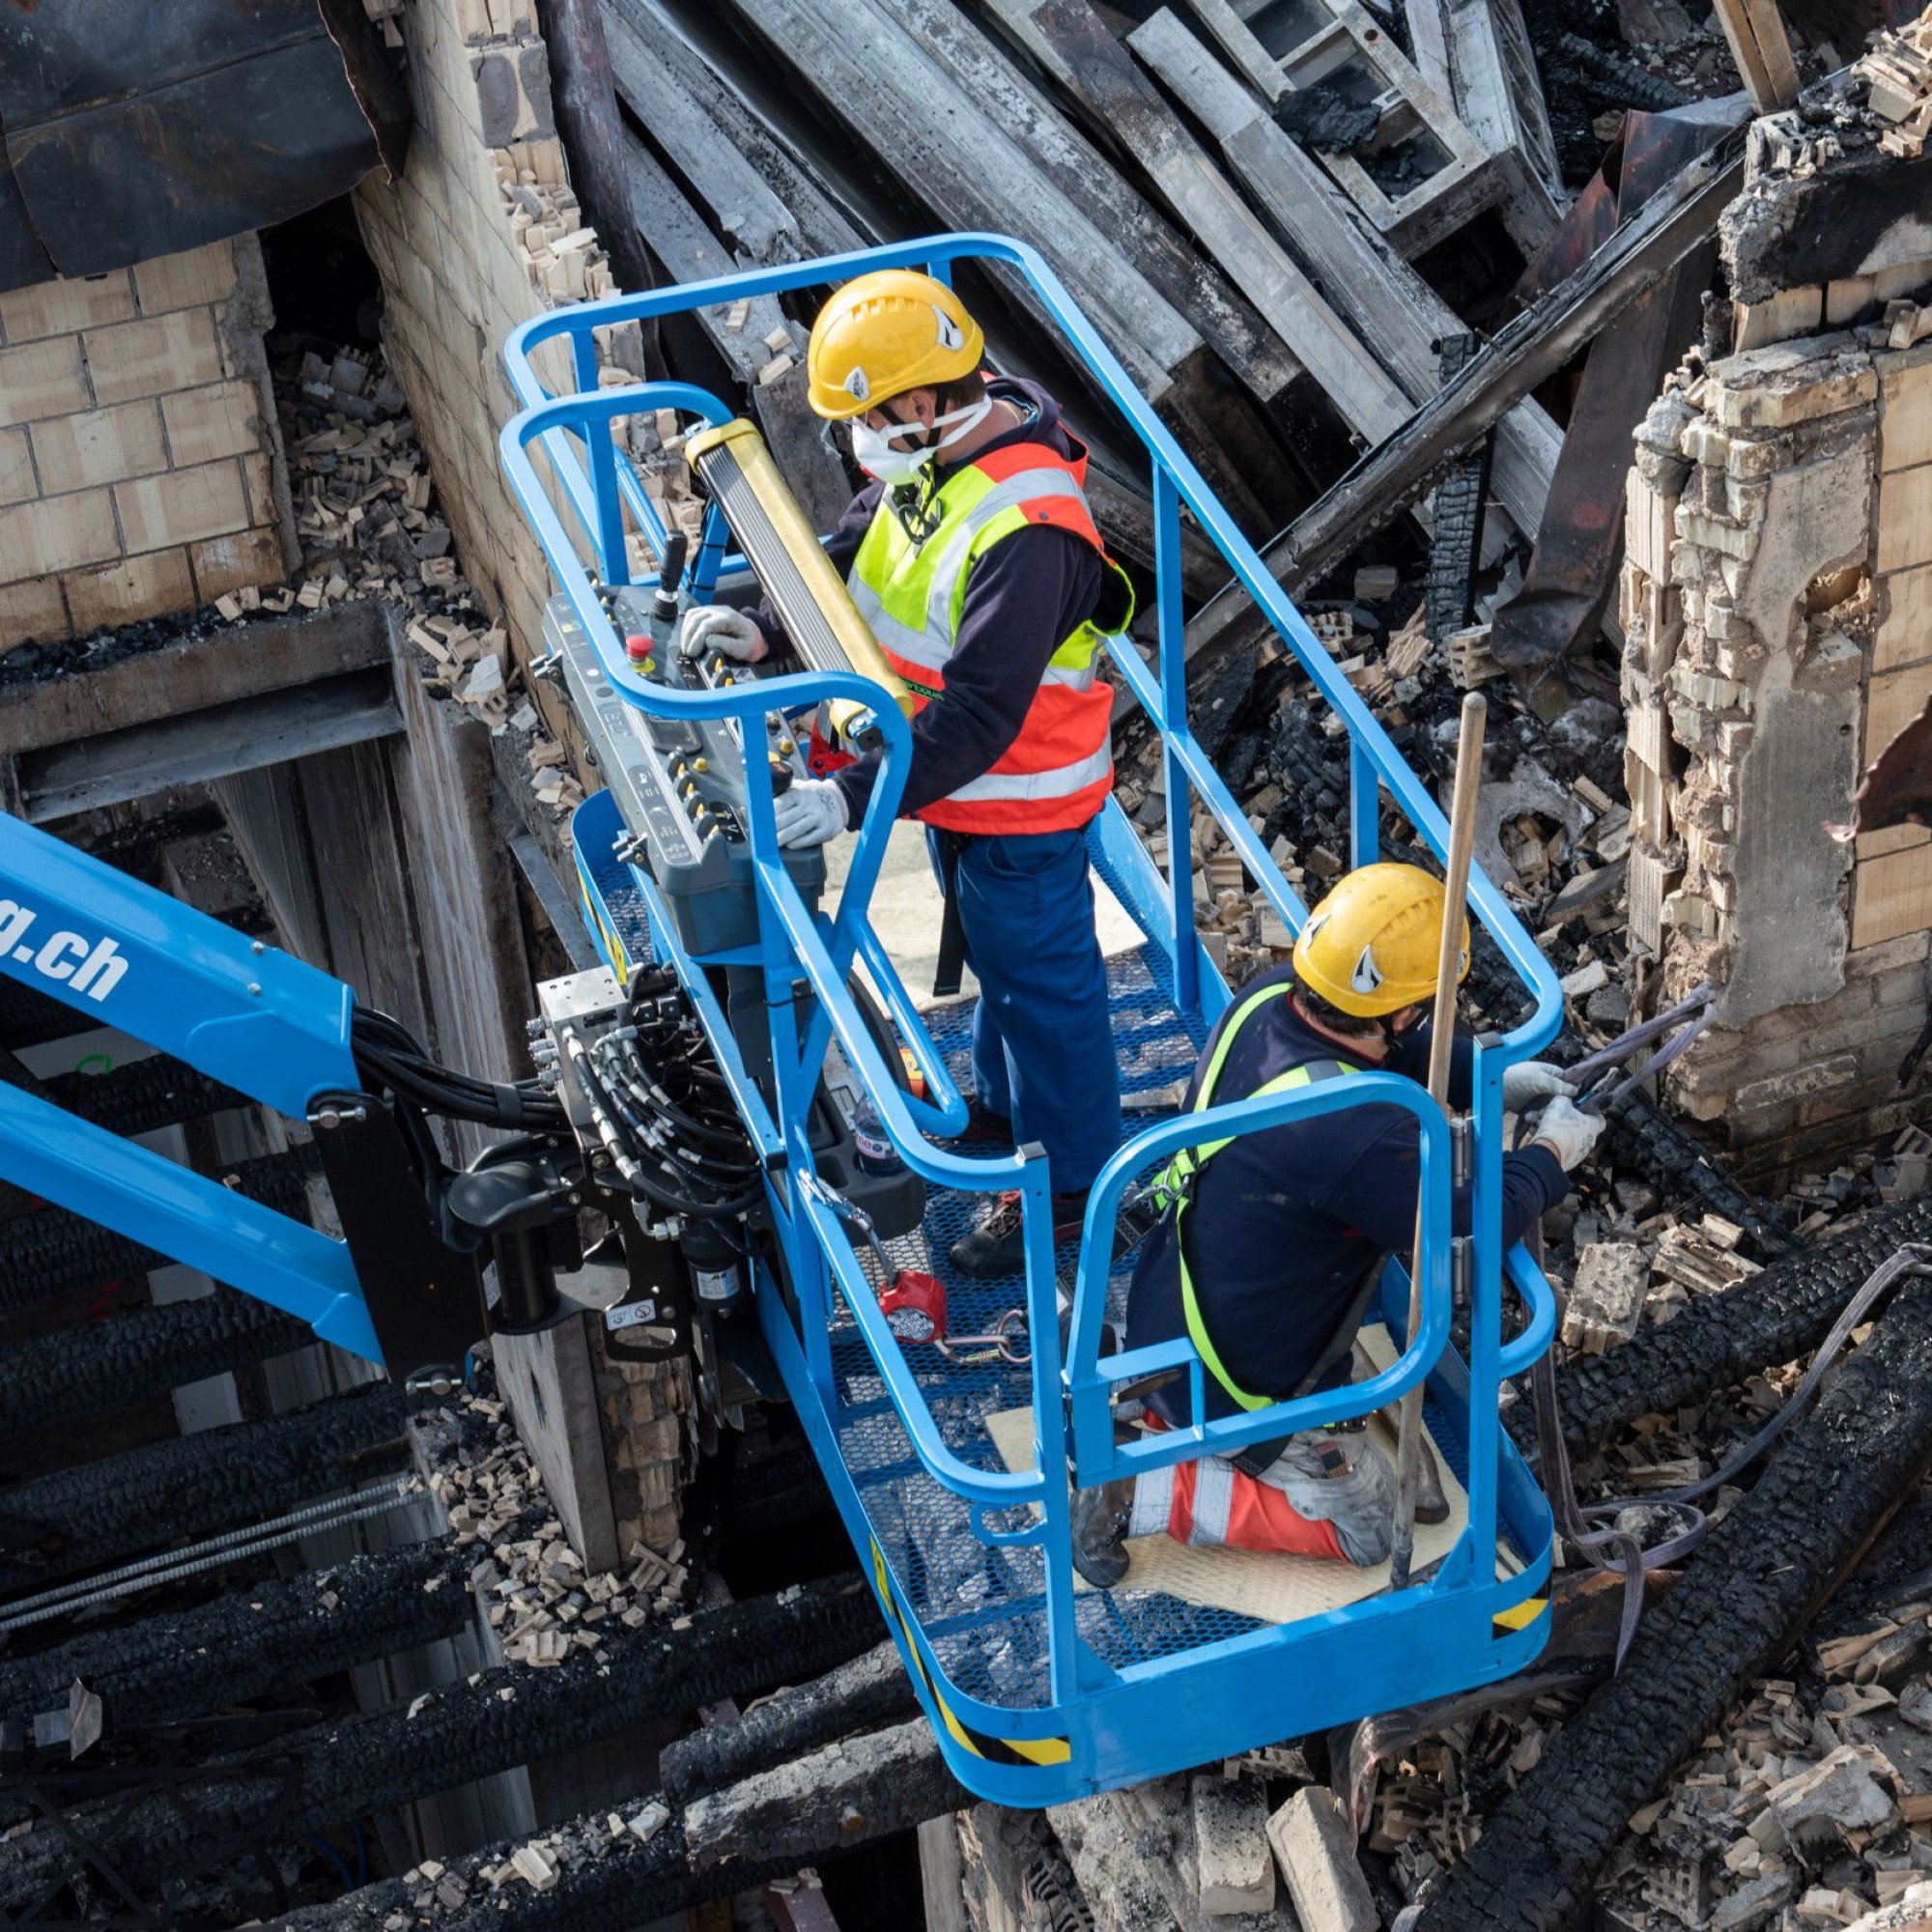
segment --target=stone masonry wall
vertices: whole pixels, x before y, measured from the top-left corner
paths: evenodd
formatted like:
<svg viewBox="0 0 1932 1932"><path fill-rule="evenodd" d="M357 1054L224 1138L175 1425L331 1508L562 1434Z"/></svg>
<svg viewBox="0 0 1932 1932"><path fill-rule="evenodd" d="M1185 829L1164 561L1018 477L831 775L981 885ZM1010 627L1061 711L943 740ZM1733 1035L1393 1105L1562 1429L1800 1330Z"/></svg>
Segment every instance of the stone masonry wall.
<svg viewBox="0 0 1932 1932"><path fill-rule="evenodd" d="M1721 1122L1735 1144L1762 1141L1867 1110L1888 1109L1875 1129L1905 1119L1895 1074L1928 1018L1927 929L1932 923L1932 835L1912 827L1842 843L1828 823L1845 817L1859 773L1932 693L1932 346L1890 348L1913 331L1882 326L1776 343L1676 373L1637 434L1638 460L1629 489L1623 604L1633 830L1630 895L1632 939L1662 967L1661 997L1673 999L1706 978L1721 989L1717 1022L1679 1065L1673 1091L1695 1117Z"/></svg>
<svg viewBox="0 0 1932 1932"><path fill-rule="evenodd" d="M232 589L280 582L295 560L295 532L262 336L272 321L257 239L247 235L98 276L49 282L0 294L0 650L206 605Z"/></svg>
<svg viewBox="0 0 1932 1932"><path fill-rule="evenodd" d="M362 234L383 280L387 348L445 497L465 576L486 596L524 663L539 647L542 609L553 589L543 553L512 501L498 460L497 435L518 409L500 360L503 341L517 326L560 304L612 293L603 251L581 217L553 117L547 55L526 0L406 0L401 15L416 126L406 168L393 184L372 175L355 193ZM601 337L600 350L613 381L641 371L636 325ZM571 741L547 691L534 692L553 732ZM559 354L544 370L553 390L573 388Z"/></svg>
<svg viewBox="0 0 1932 1932"><path fill-rule="evenodd" d="M502 343L517 326L558 305L613 293L596 235L582 224L554 126L547 55L526 0L406 0L399 14L416 124L406 167L392 184L373 175L355 191L359 225L384 287L385 346L437 478L465 577L489 604L524 666L540 647L542 611L554 588L542 552L510 497L497 456L497 434L518 409L501 363ZM692 1405L683 1367L611 1363L599 1356L595 1369L620 1563L639 1542L664 1550L677 1538L678 1481ZM634 325L599 334L606 382L628 383L641 371L641 346ZM575 750L580 743L548 685L529 687L552 734ZM554 392L574 387L558 355L543 371Z"/></svg>

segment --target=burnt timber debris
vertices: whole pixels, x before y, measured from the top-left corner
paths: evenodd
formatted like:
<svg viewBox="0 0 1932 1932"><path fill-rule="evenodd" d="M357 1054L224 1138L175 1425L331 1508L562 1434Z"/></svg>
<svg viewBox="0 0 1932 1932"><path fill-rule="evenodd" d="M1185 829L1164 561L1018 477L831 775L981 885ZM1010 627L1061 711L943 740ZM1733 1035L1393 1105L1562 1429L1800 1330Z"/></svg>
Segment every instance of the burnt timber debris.
<svg viewBox="0 0 1932 1932"><path fill-rule="evenodd" d="M1627 1102L1543 1236L1563 1301L1556 1405L1579 1493L1667 1542L1676 1504L1778 1414L1856 1291L1895 1253L1932 1240L1925 747L1932 683L1932 32L1906 0L1835 9L1778 0L367 0L327 4L289 47L332 86L322 181L387 162L314 248L367 292L324 313L273 259L260 290L148 261L308 199L288 150L223 202L174 210L163 245L38 210L80 154L0 98L0 803L249 932L368 975L424 1036L489 1057L568 950L571 811L598 782L569 718L528 671L542 561L515 544L495 458L500 337L546 306L948 228L1009 231L1040 246L1415 770L1443 783L1463 692L1492 700L1478 855L1562 979L1574 1061L1712 977L1728 1001L1698 1049ZM1807 1413L1710 1496L1703 1541L1646 1577L1634 1647L1614 1670L1619 1582L1575 1559L1558 1575L1552 1644L1521 1680L1030 1815L977 1803L948 1774L799 1433L774 1412L713 1443L689 1384L564 1349L540 1373L511 1346L426 1404L358 1380L296 1320L222 1285L175 1283L156 1250L10 1187L0 1208L0 1915L12 1922L358 1928L925 1925L929 1932L1425 1932L1592 1925L1607 1932L1896 1932L1932 1922L1932 1294L1912 1275L1868 1315ZM1180 554L1198 736L1293 886L1312 898L1348 867L1348 746L1192 528ZM0 1078L316 1227L333 1226L313 1147L197 1069L79 1033L71 1009L0 980ZM741 395L819 526L839 513L851 477L803 399L809 301L767 298L601 344L606 385L671 373ZM1154 557L1145 471L1024 294L983 283L990 355L1056 390L1094 445L1090 495L1110 548L1145 580ZM1236 984L1286 958L1291 938L1208 819L1189 825L1204 942ZM1833 904L1803 923L1813 987L1773 1012L1747 1011L1745 958L1783 854ZM639 420L628 446L669 523L699 513L674 424ZM1159 746L1130 723L1117 732L1117 798L1165 854ZM515 843L461 949L429 944L471 852ZM137 525L161 491L237 497L226 526ZM1834 791L1776 734L1797 715L1831 722ZM1507 979L1479 946L1464 1017L1509 1026ZM1768 864L1736 820L1778 788L1796 797ZM105 272L42 299L46 257ZM89 109L117 128L147 94L131 79ZM326 878L352 851L393 858L349 890ZM386 81L401 65L417 99L412 153ZM1384 800L1384 855L1420 842ZM1503 1422L1533 1458L1529 1400Z"/></svg>

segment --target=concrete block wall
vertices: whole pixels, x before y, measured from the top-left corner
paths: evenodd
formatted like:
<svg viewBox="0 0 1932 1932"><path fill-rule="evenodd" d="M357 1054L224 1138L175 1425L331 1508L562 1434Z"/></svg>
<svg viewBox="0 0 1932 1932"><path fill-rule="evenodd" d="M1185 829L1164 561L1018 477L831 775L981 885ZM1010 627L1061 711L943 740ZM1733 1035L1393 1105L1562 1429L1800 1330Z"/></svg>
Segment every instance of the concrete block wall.
<svg viewBox="0 0 1932 1932"><path fill-rule="evenodd" d="M582 221L554 128L546 54L526 0L407 0L401 14L416 124L406 170L393 184L372 175L355 193L362 234L384 282L386 345L444 497L465 576L484 594L525 663L539 643L542 609L553 588L541 551L511 501L497 454L497 434L517 409L500 361L503 341L517 326L561 303L611 293L603 252ZM627 342L605 345L637 367L635 327ZM560 361L545 372L554 389L573 387ZM546 716L553 732L562 734L561 717Z"/></svg>
<svg viewBox="0 0 1932 1932"><path fill-rule="evenodd" d="M1932 926L1932 834L1911 827L1845 842L1833 834L1861 770L1932 695L1932 639L1922 621L1932 593L1932 344L1893 351L1884 327L1779 340L1674 376L1640 430L1628 497L1622 608L1626 633L1627 778L1632 803L1631 932L1639 953L1661 964L1664 998L1708 979L1721 990L1716 1023L1674 1073L1674 1094L1698 1118L1721 1122L1735 1145L1772 1139L1896 1103L1896 1069L1928 1020L1928 926ZM1815 318L1828 301L1823 292L1784 312Z"/></svg>
<svg viewBox="0 0 1932 1932"><path fill-rule="evenodd" d="M235 588L281 582L294 560L294 526L262 336L272 320L257 240L250 235L91 278L53 281L0 294L0 649L199 607Z"/></svg>

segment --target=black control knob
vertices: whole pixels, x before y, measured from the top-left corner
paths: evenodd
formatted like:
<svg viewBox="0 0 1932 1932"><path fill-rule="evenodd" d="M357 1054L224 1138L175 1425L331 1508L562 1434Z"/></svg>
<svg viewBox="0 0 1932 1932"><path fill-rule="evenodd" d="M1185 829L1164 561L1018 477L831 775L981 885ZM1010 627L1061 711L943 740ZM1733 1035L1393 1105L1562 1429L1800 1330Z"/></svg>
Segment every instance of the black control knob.
<svg viewBox="0 0 1932 1932"><path fill-rule="evenodd" d="M653 602L652 615L658 622L668 625L675 622L677 615L677 593L683 575L688 548L688 539L680 530L668 537L660 569L658 583Z"/></svg>

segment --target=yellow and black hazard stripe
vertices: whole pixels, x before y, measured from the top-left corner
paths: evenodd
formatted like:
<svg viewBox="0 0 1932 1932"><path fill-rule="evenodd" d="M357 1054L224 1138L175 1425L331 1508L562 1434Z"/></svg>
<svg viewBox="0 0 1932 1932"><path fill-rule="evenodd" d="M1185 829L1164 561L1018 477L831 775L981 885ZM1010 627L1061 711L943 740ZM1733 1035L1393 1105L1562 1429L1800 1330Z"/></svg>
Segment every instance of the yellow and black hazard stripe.
<svg viewBox="0 0 1932 1932"><path fill-rule="evenodd" d="M1493 1615L1492 1622L1492 1638L1498 1639L1520 1633L1548 1610L1550 1599L1547 1585L1543 1590Z"/></svg>
<svg viewBox="0 0 1932 1932"><path fill-rule="evenodd" d="M1036 1739L1002 1739L965 1725L955 1715L934 1682L893 1590L888 1568L875 1538L869 1543L875 1585L889 1622L896 1626L903 1649L950 1734L967 1750L991 1763L1021 1767L1062 1764L1070 1761L1070 1740L1063 1737Z"/></svg>

